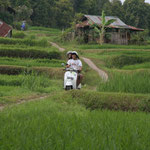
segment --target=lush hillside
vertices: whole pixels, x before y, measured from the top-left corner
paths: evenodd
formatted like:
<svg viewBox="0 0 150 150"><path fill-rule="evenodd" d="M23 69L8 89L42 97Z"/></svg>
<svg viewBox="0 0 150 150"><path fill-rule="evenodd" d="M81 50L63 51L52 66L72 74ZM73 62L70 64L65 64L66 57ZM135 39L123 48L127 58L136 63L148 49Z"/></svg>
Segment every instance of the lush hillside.
<svg viewBox="0 0 150 150"><path fill-rule="evenodd" d="M31 0L0 0L0 18L10 24L14 24L15 26L20 22L24 20L25 20L30 24L38 26L52 27L59 28L63 29L71 26L71 24L75 18L76 14L83 13L81 14L97 15L101 15L102 10L104 10L107 16L116 16L123 20L126 24L146 29L150 29L150 4L145 2L144 0L126 0L122 5L121 0L111 0L113 1L105 0L70 0L37 0L39 1Z"/></svg>
<svg viewBox="0 0 150 150"><path fill-rule="evenodd" d="M101 149L105 150L109 149L114 150L126 149L131 150L136 149L149 150L150 129L150 121L149 117L150 107L150 79L150 70L149 45L145 46L138 46L102 45L80 45L75 41L69 43L60 41L61 30L39 27L32 27L27 31L22 32L14 30L13 38L9 39L5 38L0 38L0 149L9 149L13 150L20 149L26 150L27 149L45 150L50 149L76 149L81 149L85 150L90 149L94 150ZM64 91L63 86L63 76L64 72L61 63L66 62L66 50L74 50L78 51L79 55L90 59L100 68L104 70L108 74L109 78L107 82L103 82L99 75L82 60L83 64L83 72L84 78L81 90ZM52 41L67 49L63 52L59 52L57 48L53 47L50 43Z"/></svg>

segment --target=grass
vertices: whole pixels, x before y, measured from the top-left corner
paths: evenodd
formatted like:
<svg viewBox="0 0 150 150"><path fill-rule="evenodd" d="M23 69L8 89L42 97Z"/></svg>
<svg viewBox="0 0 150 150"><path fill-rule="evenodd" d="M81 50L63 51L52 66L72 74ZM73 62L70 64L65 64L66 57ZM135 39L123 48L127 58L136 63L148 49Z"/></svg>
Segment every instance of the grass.
<svg viewBox="0 0 150 150"><path fill-rule="evenodd" d="M60 32L62 32L58 29L50 28L35 26L31 26L30 28L29 26L29 30L40 30L41 32L46 31L47 31L58 34Z"/></svg>
<svg viewBox="0 0 150 150"><path fill-rule="evenodd" d="M0 103L9 103L13 101L15 101L20 97L27 95L32 95L40 93L42 94L46 93L50 93L54 91L61 91L62 89L62 82L59 78L58 80L51 79L44 75L38 75L35 73L31 73L33 74L29 74L13 75L0 75Z"/></svg>
<svg viewBox="0 0 150 150"><path fill-rule="evenodd" d="M142 69L150 69L150 62L143 62L145 63L131 65L127 65L122 67L121 69L125 70L129 70Z"/></svg>
<svg viewBox="0 0 150 150"><path fill-rule="evenodd" d="M83 62L83 72L84 77L82 90L63 91L63 72L59 65L66 60L32 59L27 58L25 59L6 57L0 57L0 65L9 70L9 67L23 66L35 69L39 73L31 73L27 72L19 75L0 75L0 105L12 103L23 100L27 100L44 95L50 95L50 97L39 101L27 102L23 104L13 106L8 105L3 111L0 111L0 149L6 149L17 150L21 149L26 150L31 149L36 150L59 149L71 150L81 149L85 150L89 149L116 150L150 150L150 145L149 141L150 137L150 118L149 113L139 112L141 111L150 112L150 89L149 91L150 83L149 79L150 73L148 70L141 70L135 71L135 69L130 70L125 70L125 67L131 67L126 65L119 69L111 68L107 68L106 63L108 61L113 57L124 54L130 56L134 56L146 58L149 54L148 50L149 46L129 46L107 45L100 46L98 45L79 45L73 41L71 44L67 43L58 43L64 46L68 50L76 50L81 54L92 59L100 68L102 67L109 72L109 81L105 83L100 81L101 80L97 73L91 69ZM40 27L31 27L29 31L22 32L25 33L24 40L38 41L44 38L46 41L60 42L58 37L62 34L60 30ZM0 44L0 49L9 50L28 50L30 49L51 52L54 48L49 45L45 49L45 47L26 45L21 43L20 45L8 45ZM23 36L23 34L21 34L16 31L16 37ZM117 112L105 110L119 110ZM100 92L96 91L97 85ZM58 68L49 68L51 67L60 67ZM136 64L136 66L143 64ZM126 111L126 112L119 111L121 110Z"/></svg>
<svg viewBox="0 0 150 150"><path fill-rule="evenodd" d="M97 65L99 67L110 71L116 68L122 69L126 69L127 71L128 67L128 66L133 65L128 69L132 70L143 68L149 69L150 67L150 65L148 65L150 60L150 51L138 50L94 50L84 50L86 51L81 51L81 54L87 57L92 59Z"/></svg>
<svg viewBox="0 0 150 150"><path fill-rule="evenodd" d="M5 44L16 45L16 44L23 45L32 46L47 47L49 45L47 40L45 39L36 40L28 39L12 39L4 38L0 38L0 42L1 44Z"/></svg>
<svg viewBox="0 0 150 150"><path fill-rule="evenodd" d="M17 100L24 99L27 97L29 97L37 95L37 93L29 90L30 89L26 89L19 86L3 85L4 86L0 85L0 105L3 104L10 104L16 102Z"/></svg>
<svg viewBox="0 0 150 150"><path fill-rule="evenodd" d="M121 45L107 44L100 45L98 44L81 44L83 45L79 45L79 48L84 50L85 49L140 49L149 50L150 49L150 45L140 45L142 46L136 45Z"/></svg>
<svg viewBox="0 0 150 150"><path fill-rule="evenodd" d="M48 59L32 59L26 58L28 59L21 58L23 59L19 58L15 58L5 57L1 57L0 60L0 65L12 65L19 66L32 67L36 67L34 66L41 67L61 67L61 63L65 63L64 62L63 60L59 60L53 59L52 60Z"/></svg>
<svg viewBox="0 0 150 150"><path fill-rule="evenodd" d="M105 82L101 82L98 89L99 91L116 92L134 93L150 93L150 82L149 78L150 76L150 72L148 71L146 71L142 70L144 71L131 72L125 73L127 72L111 72L111 75L109 77L109 81L104 83Z"/></svg>
<svg viewBox="0 0 150 150"><path fill-rule="evenodd" d="M20 45L12 45L0 44L0 50L21 50L19 51L24 50L30 51L34 50L37 51L35 50L39 51L43 51L46 52L44 51L49 52L54 51L58 51L58 49L54 47L52 47L49 43L49 47L42 47L34 46Z"/></svg>
<svg viewBox="0 0 150 150"><path fill-rule="evenodd" d="M0 133L1 137L0 144L0 149L9 149L13 150L20 149L34 149L38 150L55 149L66 149L71 150L81 149L85 150L89 149L118 150L127 150L125 149L131 150L135 149L140 150L148 150L150 146L149 140L150 138L150 115L140 112L133 113L129 112L125 112L101 111L90 111L72 101L69 96L64 95L64 97L60 97L57 93L57 96L50 96L52 97L41 101L31 102L14 107L10 109L6 109L0 113ZM73 102L67 103L63 101L63 99ZM62 99L61 103L56 100Z"/></svg>

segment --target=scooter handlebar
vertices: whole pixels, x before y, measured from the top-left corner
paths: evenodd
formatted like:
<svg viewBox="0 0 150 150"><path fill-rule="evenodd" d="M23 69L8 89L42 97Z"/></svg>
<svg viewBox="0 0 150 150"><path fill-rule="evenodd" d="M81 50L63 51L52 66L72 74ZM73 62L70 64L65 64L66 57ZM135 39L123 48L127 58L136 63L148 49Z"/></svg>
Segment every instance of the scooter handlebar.
<svg viewBox="0 0 150 150"><path fill-rule="evenodd" d="M75 70L72 68L66 68L63 70L68 71L73 71L78 73L79 71L80 70Z"/></svg>

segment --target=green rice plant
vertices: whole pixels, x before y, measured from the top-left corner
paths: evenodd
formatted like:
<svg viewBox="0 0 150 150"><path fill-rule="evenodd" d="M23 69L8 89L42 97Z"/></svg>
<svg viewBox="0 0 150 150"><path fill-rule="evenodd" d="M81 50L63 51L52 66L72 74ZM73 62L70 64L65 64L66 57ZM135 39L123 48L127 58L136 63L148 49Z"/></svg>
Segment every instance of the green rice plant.
<svg viewBox="0 0 150 150"><path fill-rule="evenodd" d="M149 102L150 95L148 94L136 94L126 93L108 92L100 92L88 90L84 90L80 91L72 91L70 92L71 96L70 101L74 101L80 103L78 104L84 105L87 109L94 110L99 109L103 110L105 109L110 110L114 110L119 111L117 110L126 111L143 111L150 112L150 100Z"/></svg>
<svg viewBox="0 0 150 150"><path fill-rule="evenodd" d="M46 67L62 67L61 64L66 62L62 61L64 60L52 59L31 59L25 58L27 59L21 58L15 58L5 57L1 57L0 60L0 65L6 65L4 66L9 65L9 66L12 65L18 66L33 67L43 67L41 66Z"/></svg>
<svg viewBox="0 0 150 150"><path fill-rule="evenodd" d="M112 67L121 68L126 65L138 64L139 62L139 64L144 62L145 61L146 61L146 58L145 60L141 57L133 56L124 55L120 55L120 56L113 57L109 60L111 61L107 61L107 67ZM149 60L147 60L148 61L150 61L150 58L149 56Z"/></svg>
<svg viewBox="0 0 150 150"><path fill-rule="evenodd" d="M36 92L34 92L26 88L23 88L20 86L4 85L0 85L0 105L3 104L1 105L7 104L11 104L19 100L28 99L32 97L35 97L39 94Z"/></svg>
<svg viewBox="0 0 150 150"><path fill-rule="evenodd" d="M55 59L60 59L60 52L56 51L48 51L50 52L40 50L32 49L21 49L23 48L19 49L21 48L14 49L16 48L10 49L12 48L0 48L0 56L3 57L14 57L19 58L17 57L22 58L33 58L31 59L40 58Z"/></svg>
<svg viewBox="0 0 150 150"><path fill-rule="evenodd" d="M15 76L9 75L1 75L0 73L0 86L21 86L22 82L21 84L21 76L19 76L13 75Z"/></svg>
<svg viewBox="0 0 150 150"><path fill-rule="evenodd" d="M139 46L133 45L121 45L107 44L102 45L94 44L95 45L91 44L82 44L84 45L79 45L78 48L80 49L84 49L82 50L87 49L148 49L146 50L150 49L150 45Z"/></svg>
<svg viewBox="0 0 150 150"><path fill-rule="evenodd" d="M0 38L0 44L12 44L12 45L16 44L23 45L23 44L28 46L32 46L47 47L49 45L47 41L48 40L43 39L39 40L23 39L12 39L4 38Z"/></svg>
<svg viewBox="0 0 150 150"><path fill-rule="evenodd" d="M29 51L32 50L47 51L47 52L54 51L58 51L58 49L54 47L51 46L51 45L48 47L41 47L35 46L21 45L12 45L0 44L0 50L25 50Z"/></svg>
<svg viewBox="0 0 150 150"><path fill-rule="evenodd" d="M23 32L17 32L12 34L14 35L11 37L15 38L20 38L21 39L25 38L26 34Z"/></svg>
<svg viewBox="0 0 150 150"><path fill-rule="evenodd" d="M27 70L27 68L25 67L15 66L11 66L3 65L1 66L0 67L0 74L14 75L17 75L23 73L21 72L26 72Z"/></svg>
<svg viewBox="0 0 150 150"><path fill-rule="evenodd" d="M150 62L143 62L145 63L131 65L126 65L121 68L121 69L128 70L142 69L150 69Z"/></svg>
<svg viewBox="0 0 150 150"><path fill-rule="evenodd" d="M21 29L22 22L14 22L13 25L14 28L18 30L22 30ZM28 30L28 24L26 22L25 30Z"/></svg>
<svg viewBox="0 0 150 150"><path fill-rule="evenodd" d="M57 79L58 80L50 78L48 75L30 72L28 71L27 73L23 73L19 75L0 75L0 105L3 104L10 104L15 102L19 100L26 100L42 96L43 95L58 91L62 91L63 90L62 85L63 80Z"/></svg>
<svg viewBox="0 0 150 150"><path fill-rule="evenodd" d="M0 149L9 149L13 150L20 149L33 149L39 150L58 149L60 150L65 149L72 150L81 149L85 150L90 149L99 150L97 149L108 150L136 150L149 150L150 145L149 141L150 137L150 115L145 113L139 112L133 113L129 112L125 112L104 111L90 111L79 105L74 103L72 105L64 102L60 103L57 102L57 99L63 99L62 94L61 96L57 94L57 96L51 96L51 97L41 101L30 102L16 106L10 109L6 109L0 112L0 133L1 137L0 144ZM66 93L65 99L71 99Z"/></svg>
<svg viewBox="0 0 150 150"><path fill-rule="evenodd" d="M116 92L135 93L150 93L150 82L149 78L150 76L150 72L142 70L143 71L128 73L123 73L115 72L115 71L111 73L111 76L109 76L109 81L107 82L102 82L99 84L98 91Z"/></svg>
<svg viewBox="0 0 150 150"><path fill-rule="evenodd" d="M58 33L61 31L58 29L51 28L41 27L36 26L32 26L28 29L33 30L40 30L42 33L42 31L46 31Z"/></svg>
<svg viewBox="0 0 150 150"><path fill-rule="evenodd" d="M21 82L22 82L22 86L29 89L33 91L38 91L42 88L45 88L49 86L50 84L49 80L47 79L49 78L45 78L45 76L40 75L39 77L38 74L33 72L30 74L28 74L24 75Z"/></svg>
<svg viewBox="0 0 150 150"><path fill-rule="evenodd" d="M37 37L33 34L32 33L29 37L28 35L28 39L35 40L36 38Z"/></svg>

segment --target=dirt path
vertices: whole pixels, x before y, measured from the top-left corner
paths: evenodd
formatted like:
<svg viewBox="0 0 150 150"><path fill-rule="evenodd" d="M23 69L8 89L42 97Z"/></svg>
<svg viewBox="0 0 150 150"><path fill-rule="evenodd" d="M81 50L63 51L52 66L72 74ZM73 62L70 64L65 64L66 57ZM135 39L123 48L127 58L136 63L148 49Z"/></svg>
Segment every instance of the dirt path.
<svg viewBox="0 0 150 150"><path fill-rule="evenodd" d="M65 49L60 47L60 46L55 43L51 42L49 42L51 45L59 49L59 51L63 52L64 50L65 52Z"/></svg>
<svg viewBox="0 0 150 150"><path fill-rule="evenodd" d="M108 76L107 73L97 67L90 59L84 57L80 57L84 60L84 62L88 64L89 66L90 67L97 72L98 72L99 75L103 80L104 81L106 82L108 80Z"/></svg>
<svg viewBox="0 0 150 150"><path fill-rule="evenodd" d="M97 67L90 59L84 57L80 57L84 60L84 62L88 64L89 66L90 67L97 72L98 72L99 76L104 80L102 81L107 81L108 80L108 76L107 73L106 73L102 70ZM10 105L0 105L0 111L2 111L5 107L9 106L7 107L12 107L12 106L21 104L26 102L29 101L41 100L46 98L50 95L45 95L47 96L41 96L33 98L21 100L19 100L15 103ZM65 51L65 49L60 47L60 46L55 43L51 42L49 42L51 45L59 49L60 52L61 50L61 52Z"/></svg>
<svg viewBox="0 0 150 150"><path fill-rule="evenodd" d="M98 72L99 76L104 80L102 81L107 81L108 79L108 74L102 70L97 67L90 59L84 57L80 57L84 60L84 62L88 64L90 68L91 68L97 72ZM59 51L63 52L65 49L60 47L60 46L55 43L51 42L49 43L53 44L51 45L59 49Z"/></svg>
<svg viewBox="0 0 150 150"><path fill-rule="evenodd" d="M0 105L0 111L1 111L6 107L8 106L10 108L14 106L14 105L18 105L29 101L41 100L46 98L50 96L48 95L44 95L46 96L41 96L29 99L26 99L22 100L22 99L17 101L16 103L7 105Z"/></svg>

